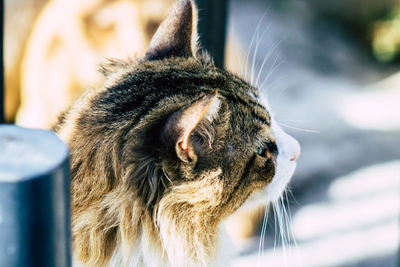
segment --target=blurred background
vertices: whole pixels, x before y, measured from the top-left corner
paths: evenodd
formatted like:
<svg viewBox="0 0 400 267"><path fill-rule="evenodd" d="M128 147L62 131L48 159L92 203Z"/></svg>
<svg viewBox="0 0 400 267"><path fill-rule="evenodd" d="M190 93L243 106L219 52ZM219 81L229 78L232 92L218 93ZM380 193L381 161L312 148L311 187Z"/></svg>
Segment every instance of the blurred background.
<svg viewBox="0 0 400 267"><path fill-rule="evenodd" d="M400 0L339 0L333 1L311 0L229 0L227 10L227 37L225 59L225 67L259 86L265 99L270 105L277 120L285 130L298 139L302 147L302 152L295 175L292 180L286 208L291 210L292 229L287 231L290 244L283 248L273 213L269 217L270 221L262 243L263 251L259 252L263 211L237 216L228 221L228 227L237 247L233 266L399 266L400 172ZM66 108L88 87L100 86L103 78L96 72L98 64L106 58L123 58L143 55L152 35L172 4L171 0L5 0L5 38L6 120L28 127L49 128L57 113Z"/></svg>
<svg viewBox="0 0 400 267"><path fill-rule="evenodd" d="M264 243L264 253L258 254L259 241L257 237L241 243L241 255L234 266L400 266L397 258L399 253L400 167L400 1L350 0L324 1L313 0L249 1L239 1L231 0L229 12L229 32L244 49L249 49L254 73L262 72L261 77L268 77L261 89L268 100L277 119L285 130L298 139L302 147L302 154L298 161L297 169L290 186L292 194L288 195L292 217L292 233L297 242L297 246L293 241L289 248L283 249L279 238L275 239L276 226L272 215ZM261 67L266 57L267 64Z"/></svg>

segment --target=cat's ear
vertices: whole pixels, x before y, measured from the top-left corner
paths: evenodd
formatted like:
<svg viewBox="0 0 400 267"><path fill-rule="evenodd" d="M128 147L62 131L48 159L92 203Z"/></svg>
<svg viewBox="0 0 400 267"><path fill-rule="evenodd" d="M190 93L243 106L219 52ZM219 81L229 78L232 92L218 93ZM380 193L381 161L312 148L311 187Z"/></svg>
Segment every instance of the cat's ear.
<svg viewBox="0 0 400 267"><path fill-rule="evenodd" d="M205 118L211 122L216 116L220 106L220 101L217 95L217 90L214 91L180 111L175 112L169 119L165 127L166 131L173 141L177 157L184 162L189 163L197 162L197 157L194 146L191 142L190 137L198 124Z"/></svg>
<svg viewBox="0 0 400 267"><path fill-rule="evenodd" d="M166 19L161 24L154 35L146 52L145 57L146 60L154 60L172 57L189 57L197 53L197 10L193 0L179 0L172 9Z"/></svg>

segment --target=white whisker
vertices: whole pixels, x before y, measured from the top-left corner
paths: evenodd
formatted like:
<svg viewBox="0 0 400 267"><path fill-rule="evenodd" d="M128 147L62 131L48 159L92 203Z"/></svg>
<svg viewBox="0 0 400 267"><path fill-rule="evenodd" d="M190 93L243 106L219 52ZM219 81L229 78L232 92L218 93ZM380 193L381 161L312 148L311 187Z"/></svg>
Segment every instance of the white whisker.
<svg viewBox="0 0 400 267"><path fill-rule="evenodd" d="M275 91L276 90L275 87L280 84L278 83L280 82L279 79L281 78L274 77L269 83L262 87L258 87L260 91L260 92L263 96L264 97L268 97L268 94Z"/></svg>
<svg viewBox="0 0 400 267"><path fill-rule="evenodd" d="M255 49L253 53L252 63L251 72L251 84L255 86L257 86L257 82L254 79L255 70L257 66L256 62L256 58L260 42L264 39L264 36L269 29L271 25L268 25L264 30L260 37L258 33L257 34L256 45ZM260 74L256 75L259 76L259 75Z"/></svg>
<svg viewBox="0 0 400 267"><path fill-rule="evenodd" d="M264 245L266 233L266 231L268 223L269 205L268 203L266 206L266 208L264 214L263 222L262 227L260 239L259 246L259 257L262 255L264 255Z"/></svg>
<svg viewBox="0 0 400 267"><path fill-rule="evenodd" d="M284 220L285 223L286 237L287 240L286 240L290 248L291 233L290 226L290 218L287 212L286 207L284 200L284 196L282 194L280 198L281 203Z"/></svg>
<svg viewBox="0 0 400 267"><path fill-rule="evenodd" d="M297 243L295 238L291 227L292 223L292 219L291 214L289 202L287 194L287 192L285 189L285 194L286 204L287 210L285 209L286 214L288 223L288 233L291 240L294 244L297 250Z"/></svg>
<svg viewBox="0 0 400 267"><path fill-rule="evenodd" d="M276 56L272 65L271 66L271 67L266 77L263 81L260 86L261 88L263 87L265 83L269 81L269 79L275 71L283 62L284 61L282 61L278 63L277 62L279 57L277 56Z"/></svg>
<svg viewBox="0 0 400 267"><path fill-rule="evenodd" d="M278 41L270 48L264 58L260 68L255 83L255 87L256 85L259 89L260 88L259 84L259 80L261 76L263 69L267 61L278 46L280 43L280 41Z"/></svg>
<svg viewBox="0 0 400 267"><path fill-rule="evenodd" d="M296 258L297 258L298 266L303 266L300 253L298 249L298 245L292 229L291 227L292 223L292 219L290 207L289 202L288 192L290 194L295 202L298 203L292 193L289 187L287 190L285 190L285 194L287 205L287 209L288 213L287 213L290 225L289 230L290 228L290 232L289 233L291 237L291 239L294 245Z"/></svg>
<svg viewBox="0 0 400 267"><path fill-rule="evenodd" d="M295 203L298 205L300 205L295 198L293 194L292 190L290 186L287 186L286 191L285 189L285 193L288 199L288 195L292 197L292 199L294 202Z"/></svg>
<svg viewBox="0 0 400 267"><path fill-rule="evenodd" d="M270 93L271 93L269 96L270 101L271 99L270 104L270 106L271 110L275 110L274 104L279 103L279 102L271 100L272 99L278 99L285 91L289 89L289 87L288 86L284 86L282 90L281 87L282 89L282 85L279 89L280 89L279 94L275 95L271 94L273 93L277 90L272 91L271 89Z"/></svg>
<svg viewBox="0 0 400 267"><path fill-rule="evenodd" d="M305 123L309 123L312 121L310 120L306 120L290 119L281 119L277 120L275 117L275 120L280 122L282 121L287 122L292 122Z"/></svg>
<svg viewBox="0 0 400 267"><path fill-rule="evenodd" d="M256 32L256 36L255 49L253 51L253 55L251 60L250 75L250 84L254 85L253 84L254 80L254 75L255 61L256 63L255 57L258 49L259 43L259 32Z"/></svg>
<svg viewBox="0 0 400 267"><path fill-rule="evenodd" d="M244 63L245 71L243 79L244 78L248 83L249 81L248 71L249 69L249 62L250 53L251 49L252 49L256 34L260 25L260 22L259 22L254 33L251 41L249 46L246 51L245 58L245 65Z"/></svg>
<svg viewBox="0 0 400 267"><path fill-rule="evenodd" d="M250 55L250 51L252 50L253 44L255 40L256 35L258 35L259 30L264 17L265 17L268 11L268 9L267 9L262 16L259 21L253 34L253 36L249 46L247 50L246 49L245 62L244 66L245 68L245 74L243 78L247 81L250 82L249 80L248 73L248 69L249 63L248 63Z"/></svg>
<svg viewBox="0 0 400 267"><path fill-rule="evenodd" d="M281 122L278 124L284 127L296 130L305 132L310 133L320 133L320 131L313 130L307 129L305 129L289 125L288 125L284 123Z"/></svg>
<svg viewBox="0 0 400 267"><path fill-rule="evenodd" d="M288 218L286 208L283 200L283 196L282 194L280 198L281 206L282 216L283 226L283 230L285 234L285 239L288 249L290 246L290 239L289 232L290 232L289 228L290 226L288 222Z"/></svg>
<svg viewBox="0 0 400 267"><path fill-rule="evenodd" d="M280 203L281 198L276 201L276 208L277 206L276 212L278 217L277 222L278 220L279 231L281 239L282 244L282 248L285 266L287 266L287 256L286 251L287 245L285 229L283 225L283 216L282 212L281 201Z"/></svg>
<svg viewBox="0 0 400 267"><path fill-rule="evenodd" d="M277 242L277 235L278 237L277 227L278 223L277 222L277 211L276 211L277 209L276 202L273 202L273 206L274 220L274 251L273 249L274 253L275 254Z"/></svg>

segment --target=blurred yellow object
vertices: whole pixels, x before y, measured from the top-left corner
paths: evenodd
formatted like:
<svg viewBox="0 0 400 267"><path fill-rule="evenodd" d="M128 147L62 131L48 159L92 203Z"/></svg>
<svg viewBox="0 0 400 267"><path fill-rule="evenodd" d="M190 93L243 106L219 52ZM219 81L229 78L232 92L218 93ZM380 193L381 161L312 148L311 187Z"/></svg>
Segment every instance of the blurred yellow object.
<svg viewBox="0 0 400 267"><path fill-rule="evenodd" d="M380 61L385 62L389 62L395 59L400 53L400 5L395 9L393 10L392 14L388 20L380 21L374 24L372 45L374 54L376 58Z"/></svg>
<svg viewBox="0 0 400 267"><path fill-rule="evenodd" d="M173 1L169 0L146 1L142 0L91 0L84 1L72 0L54 0L47 3L35 23L26 47L21 66L21 106L17 115L17 124L27 127L44 128L49 128L59 112L65 109L82 94L85 88L92 86L100 86L103 77L97 72L97 65L106 58L123 58L143 55L146 46L159 23L161 22Z"/></svg>

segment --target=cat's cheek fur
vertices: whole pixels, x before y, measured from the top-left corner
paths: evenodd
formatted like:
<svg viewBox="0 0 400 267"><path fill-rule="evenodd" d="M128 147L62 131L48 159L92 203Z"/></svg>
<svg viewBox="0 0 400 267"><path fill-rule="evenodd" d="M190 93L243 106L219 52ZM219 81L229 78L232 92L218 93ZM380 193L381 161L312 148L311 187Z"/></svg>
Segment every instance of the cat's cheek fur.
<svg viewBox="0 0 400 267"><path fill-rule="evenodd" d="M271 124L271 128L273 132L275 137L278 150L278 154L276 164L276 169L275 174L270 184L266 188L266 193L268 200L272 202L278 199L288 183L294 172L296 167L296 161L300 154L300 146L297 140L291 136L284 132L274 119L272 119Z"/></svg>

